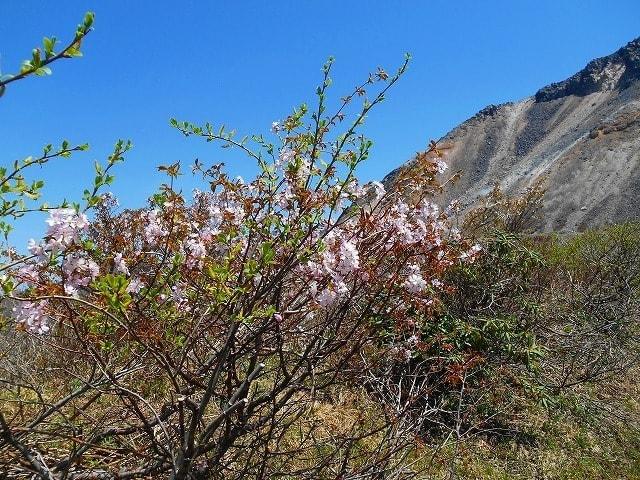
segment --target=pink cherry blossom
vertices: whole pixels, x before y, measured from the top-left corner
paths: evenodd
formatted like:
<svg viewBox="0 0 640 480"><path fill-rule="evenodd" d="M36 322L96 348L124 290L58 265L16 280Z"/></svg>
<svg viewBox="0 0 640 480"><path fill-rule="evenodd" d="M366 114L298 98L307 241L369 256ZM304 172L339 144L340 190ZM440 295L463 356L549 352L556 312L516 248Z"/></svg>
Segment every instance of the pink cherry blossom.
<svg viewBox="0 0 640 480"><path fill-rule="evenodd" d="M40 273L37 267L32 264L24 264L19 268L15 274L16 278L22 281L29 285L33 285L38 282Z"/></svg>
<svg viewBox="0 0 640 480"><path fill-rule="evenodd" d="M99 274L99 267L92 259L73 254L66 257L63 263L62 269L65 276L64 288L66 293L70 295L76 295L79 288L88 286Z"/></svg>
<svg viewBox="0 0 640 480"><path fill-rule="evenodd" d="M47 252L46 254L45 247L41 244L37 243L34 239L29 239L27 248L29 252L36 257L36 260L40 263L45 263L48 259Z"/></svg>
<svg viewBox="0 0 640 480"><path fill-rule="evenodd" d="M160 211L157 209L146 212L143 217L145 224L143 232L144 238L146 242L152 245L157 244L159 240L168 234L168 231L163 227L161 218L160 217Z"/></svg>
<svg viewBox="0 0 640 480"><path fill-rule="evenodd" d="M409 268L410 273L405 280L404 285L407 289L409 291L416 294L420 293L427 287L427 283L422 276L419 269L418 265L410 265Z"/></svg>
<svg viewBox="0 0 640 480"><path fill-rule="evenodd" d="M419 206L419 212L423 220L428 221L433 221L438 217L439 213L439 207L436 205L424 199Z"/></svg>
<svg viewBox="0 0 640 480"><path fill-rule="evenodd" d="M373 181L364 187L368 189L368 193L371 193L373 198L372 199L371 204L375 205L385 196L386 192L385 188L383 184L377 181Z"/></svg>
<svg viewBox="0 0 640 480"><path fill-rule="evenodd" d="M143 282L138 278L132 278L129 283L126 290L129 293L136 293L140 291L144 286Z"/></svg>
<svg viewBox="0 0 640 480"><path fill-rule="evenodd" d="M326 288L318 295L316 299L321 307L325 308L329 307L335 303L338 299L338 293L333 290L329 288Z"/></svg>
<svg viewBox="0 0 640 480"><path fill-rule="evenodd" d="M114 264L114 273L118 274L122 274L126 276L130 275L129 274L129 270L123 257L122 253L116 253L113 260Z"/></svg>
<svg viewBox="0 0 640 480"><path fill-rule="evenodd" d="M16 322L23 327L26 331L37 334L42 334L46 333L50 330L49 323L49 319L45 312L45 302L38 302L26 301L20 303L12 309Z"/></svg>
<svg viewBox="0 0 640 480"><path fill-rule="evenodd" d="M46 239L45 250L55 253L62 251L72 245L80 242L80 234L88 228L89 223L85 214L76 212L74 208L62 208L60 209L54 209L50 211L50 215L46 222L49 226L46 233Z"/></svg>
<svg viewBox="0 0 640 480"><path fill-rule="evenodd" d="M187 258L186 263L189 268L201 267L203 259L205 258L207 253L206 246L201 238L196 234L192 234L186 241L184 245Z"/></svg>
<svg viewBox="0 0 640 480"><path fill-rule="evenodd" d="M337 269L340 274L347 275L351 272L359 268L359 256L356 244L352 241L344 241L340 243L339 249Z"/></svg>

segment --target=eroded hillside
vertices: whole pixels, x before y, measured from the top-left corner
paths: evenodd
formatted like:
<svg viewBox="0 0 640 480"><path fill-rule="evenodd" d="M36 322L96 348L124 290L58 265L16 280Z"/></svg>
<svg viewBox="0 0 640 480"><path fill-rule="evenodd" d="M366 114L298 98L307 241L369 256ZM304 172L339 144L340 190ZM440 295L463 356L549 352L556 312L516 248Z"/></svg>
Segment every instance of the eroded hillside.
<svg viewBox="0 0 640 480"><path fill-rule="evenodd" d="M566 80L543 88L533 96L517 102L487 107L443 137L438 144L446 147L445 154L452 171L463 170L459 182L447 188L440 201L444 204L458 198L465 207L473 205L497 183L508 193L516 194L544 176L547 189L542 224L538 227L543 231L570 231L640 218L640 37L609 56L594 60L578 73ZM392 184L397 170L385 178L385 183Z"/></svg>

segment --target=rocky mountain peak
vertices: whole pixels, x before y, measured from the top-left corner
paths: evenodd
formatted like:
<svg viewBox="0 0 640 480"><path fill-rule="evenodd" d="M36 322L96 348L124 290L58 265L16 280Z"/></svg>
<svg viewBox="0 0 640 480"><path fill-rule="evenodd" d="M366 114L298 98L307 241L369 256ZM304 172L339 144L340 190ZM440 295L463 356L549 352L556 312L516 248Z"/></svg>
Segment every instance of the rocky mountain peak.
<svg viewBox="0 0 640 480"><path fill-rule="evenodd" d="M446 188L435 199L443 208L456 199L465 211L481 203L497 182L506 194L519 195L529 187L541 181L546 189L540 223L534 227L539 231L573 231L618 222L640 219L640 37L612 54L589 62L585 68L566 80L544 87L532 97L501 105L490 105L446 134L439 142L451 172L462 172L457 181L448 183ZM401 171L412 162L388 174L384 181L388 189L399 188L395 183Z"/></svg>
<svg viewBox="0 0 640 480"><path fill-rule="evenodd" d="M545 102L571 95L584 96L600 91L626 88L632 82L640 79L640 36L612 54L607 56L595 59L588 63L585 68L566 80L551 84L539 90L535 95L536 102Z"/></svg>

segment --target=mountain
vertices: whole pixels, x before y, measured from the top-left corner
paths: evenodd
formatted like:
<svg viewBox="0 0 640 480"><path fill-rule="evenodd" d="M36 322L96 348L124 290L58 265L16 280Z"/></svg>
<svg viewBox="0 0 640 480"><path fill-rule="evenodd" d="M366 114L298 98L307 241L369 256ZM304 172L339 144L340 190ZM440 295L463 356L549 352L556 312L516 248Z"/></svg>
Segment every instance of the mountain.
<svg viewBox="0 0 640 480"><path fill-rule="evenodd" d="M437 144L445 149L445 160L453 171L463 170L460 180L448 188L438 201L444 205L457 198L465 208L472 206L498 182L506 193L517 194L543 176L547 190L544 198L543 219L539 231L572 231L640 218L640 37L611 55L593 60L582 70L566 80L546 86L530 97L520 101L488 106L444 136ZM383 182L391 187L400 172L409 162L387 176Z"/></svg>

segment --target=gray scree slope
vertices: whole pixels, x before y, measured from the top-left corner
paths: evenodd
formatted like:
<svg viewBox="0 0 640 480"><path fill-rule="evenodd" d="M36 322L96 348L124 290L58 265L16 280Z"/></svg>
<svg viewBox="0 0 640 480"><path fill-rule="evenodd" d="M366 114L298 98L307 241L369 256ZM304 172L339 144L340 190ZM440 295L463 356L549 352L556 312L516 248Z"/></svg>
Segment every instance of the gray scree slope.
<svg viewBox="0 0 640 480"><path fill-rule="evenodd" d="M485 196L496 182L508 193L517 194L539 178L544 177L547 190L544 200L543 217L539 231L572 231L640 218L640 37L611 55L591 61L585 68L565 81L545 86L533 96L517 102L487 107L443 137L438 144L450 147L444 156L452 171L463 170L461 179L444 193L438 201L444 205L454 199L459 199L464 207L469 207ZM400 167L385 178L384 183L390 187Z"/></svg>

